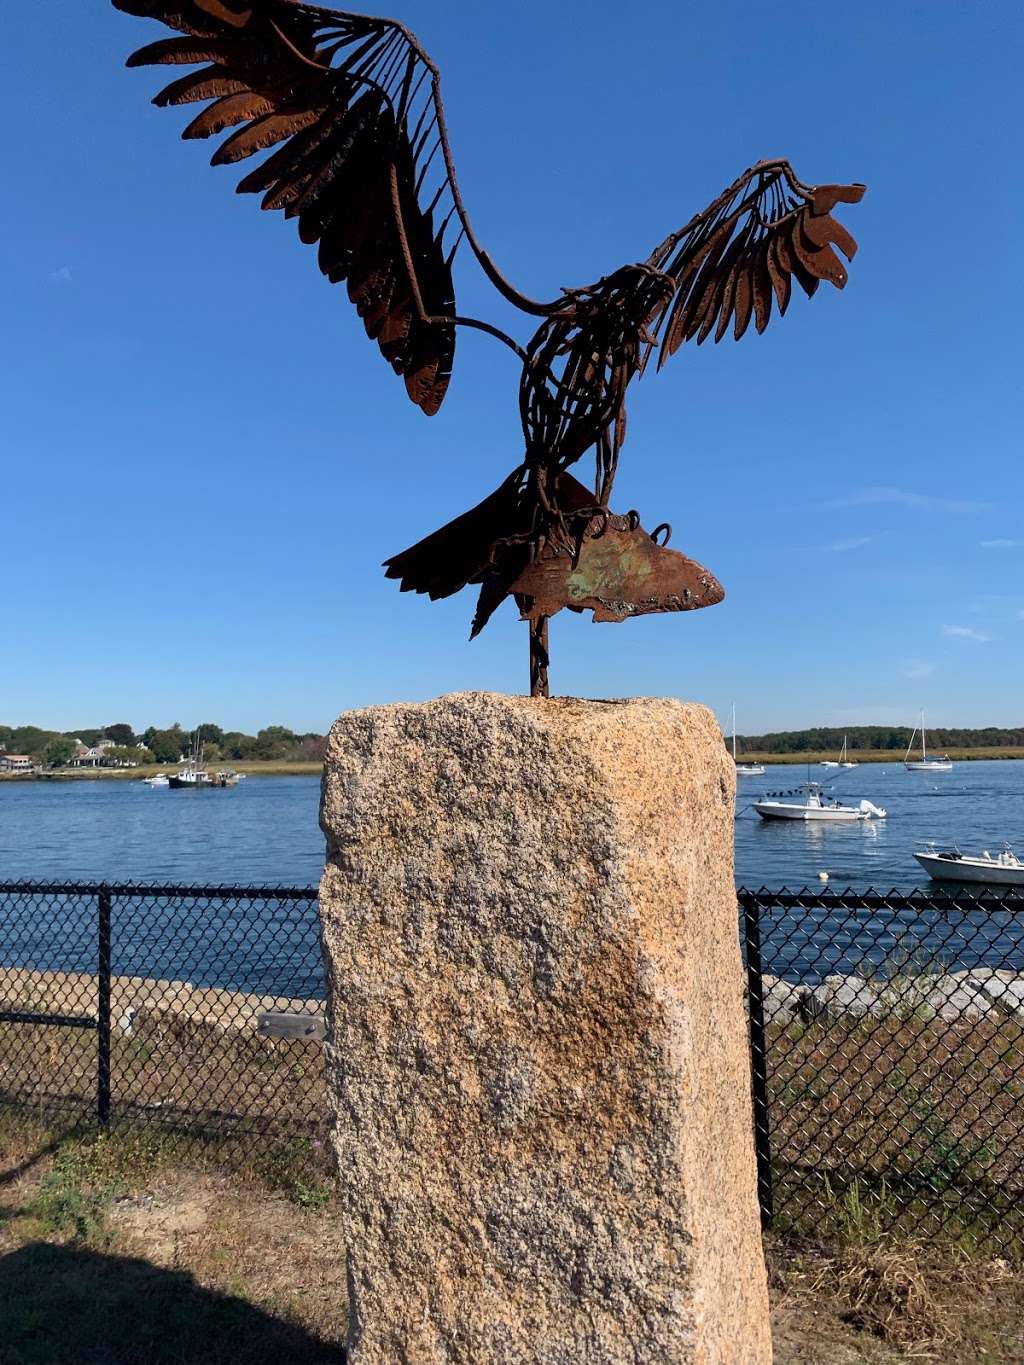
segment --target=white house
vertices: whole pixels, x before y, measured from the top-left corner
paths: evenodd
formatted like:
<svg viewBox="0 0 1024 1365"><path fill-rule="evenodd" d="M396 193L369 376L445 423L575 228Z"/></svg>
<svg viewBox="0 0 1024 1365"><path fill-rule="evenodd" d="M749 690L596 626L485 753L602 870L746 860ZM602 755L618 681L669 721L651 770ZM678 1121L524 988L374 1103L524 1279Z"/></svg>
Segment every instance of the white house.
<svg viewBox="0 0 1024 1365"><path fill-rule="evenodd" d="M15 772L32 772L34 767L32 758L27 755L0 753L0 771Z"/></svg>

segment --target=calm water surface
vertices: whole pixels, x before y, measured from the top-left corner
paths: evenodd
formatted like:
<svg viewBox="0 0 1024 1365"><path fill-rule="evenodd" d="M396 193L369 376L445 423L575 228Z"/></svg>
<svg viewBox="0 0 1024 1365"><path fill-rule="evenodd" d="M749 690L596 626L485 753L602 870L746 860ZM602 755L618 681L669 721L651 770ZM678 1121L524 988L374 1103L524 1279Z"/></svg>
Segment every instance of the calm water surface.
<svg viewBox="0 0 1024 1365"><path fill-rule="evenodd" d="M736 880L749 888L817 885L819 871L829 872L832 888L846 887L908 890L928 884L928 878L911 855L923 842L956 843L966 852L986 848L996 853L1007 840L1024 856L1024 762L1008 760L959 763L948 773L906 772L901 763L864 765L854 770L834 770L795 764L769 768L764 778L738 778L736 837ZM763 821L749 805L765 791L789 788L808 780L808 775L845 804L857 804L863 797L888 811L887 819L841 824Z"/></svg>
<svg viewBox="0 0 1024 1365"><path fill-rule="evenodd" d="M305 886L320 879L324 848L318 825L319 781L303 777L251 778L233 789L202 792L155 791L136 781L0 783L0 880L94 880ZM736 827L736 881L751 888L818 886L818 873L828 871L831 887L906 891L929 883L910 854L924 840L958 844L965 850L1001 848L1004 839L1024 849L1024 761L960 763L947 774L907 773L899 762L839 772L795 764L769 769L764 778L740 778ZM140 940L115 906L115 973L186 978L196 983L317 995L322 985L316 962L316 917L311 906L247 906L243 911L170 908L159 929ZM867 959L878 963L899 952L933 953L962 965L1007 965L1024 971L1024 922L1008 914L856 913L841 919L809 909L767 917L763 925L765 969L796 979L812 979L833 971L857 971ZM0 965L91 970L95 953L91 915L84 917L78 933L44 908L32 925L14 928L0 903ZM843 825L762 822L749 805L761 792L794 786L808 778L825 781L831 793L850 804L866 798L889 811L887 820ZM253 946L277 936L273 951Z"/></svg>
<svg viewBox="0 0 1024 1365"><path fill-rule="evenodd" d="M249 777L234 788L195 792L151 788L136 780L0 783L0 879L166 882L204 883L215 885L260 883L293 886L316 884L323 870L324 842L318 826L319 780L301 777Z"/></svg>

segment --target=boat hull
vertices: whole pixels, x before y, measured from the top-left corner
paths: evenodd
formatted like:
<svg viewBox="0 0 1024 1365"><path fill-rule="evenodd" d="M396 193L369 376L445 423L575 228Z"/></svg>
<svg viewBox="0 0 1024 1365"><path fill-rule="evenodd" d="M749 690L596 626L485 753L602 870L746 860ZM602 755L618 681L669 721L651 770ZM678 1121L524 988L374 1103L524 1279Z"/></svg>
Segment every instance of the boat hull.
<svg viewBox="0 0 1024 1365"><path fill-rule="evenodd" d="M911 771L917 771L940 772L952 771L953 767L952 762L929 761L909 761L904 764L906 770Z"/></svg>
<svg viewBox="0 0 1024 1365"><path fill-rule="evenodd" d="M786 820L809 821L832 823L849 823L869 818L867 813L849 808L836 809L808 807L769 801L754 803L754 808L761 817L767 820Z"/></svg>
<svg viewBox="0 0 1024 1365"><path fill-rule="evenodd" d="M946 858L936 854L914 852L914 857L934 880L963 883L1008 886L1024 886L1024 867L1003 866L994 861Z"/></svg>

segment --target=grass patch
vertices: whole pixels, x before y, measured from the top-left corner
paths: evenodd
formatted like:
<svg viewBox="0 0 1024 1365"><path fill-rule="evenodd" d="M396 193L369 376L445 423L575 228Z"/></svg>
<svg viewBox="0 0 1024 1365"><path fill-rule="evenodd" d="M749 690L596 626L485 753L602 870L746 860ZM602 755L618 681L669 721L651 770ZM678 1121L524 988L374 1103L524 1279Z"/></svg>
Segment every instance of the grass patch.
<svg viewBox="0 0 1024 1365"><path fill-rule="evenodd" d="M97 1180L88 1160L88 1149L70 1148L60 1151L35 1198L25 1208L22 1215L36 1224L44 1237L65 1236L75 1241L97 1246L105 1245L109 1240L108 1214L118 1187L103 1180Z"/></svg>
<svg viewBox="0 0 1024 1365"><path fill-rule="evenodd" d="M870 1247L892 1236L904 1241L936 1236L965 1255L993 1254L1024 1266L1024 1116L1019 1099L1024 1081L1024 1041L1020 1024L1006 1016L954 1022L896 1014L880 1019L820 1021L769 1026L766 1034L776 1229L784 1234L847 1246Z"/></svg>

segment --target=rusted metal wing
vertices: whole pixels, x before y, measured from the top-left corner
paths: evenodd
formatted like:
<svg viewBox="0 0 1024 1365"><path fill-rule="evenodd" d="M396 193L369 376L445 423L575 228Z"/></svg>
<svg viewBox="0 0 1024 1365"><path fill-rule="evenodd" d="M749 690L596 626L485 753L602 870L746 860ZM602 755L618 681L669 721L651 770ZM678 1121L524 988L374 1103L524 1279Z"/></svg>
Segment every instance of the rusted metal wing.
<svg viewBox="0 0 1024 1365"><path fill-rule="evenodd" d="M215 165L234 164L269 150L269 158L240 182L239 192L262 193L262 207L296 219L304 243L319 245L319 267L332 283L344 282L371 338L404 381L410 397L427 415L438 411L447 391L455 353L455 300L451 266L459 238L448 230L454 206L452 181L444 159L435 158L441 132L433 69L418 45L400 25L281 0L190 0L114 0L117 9L158 20L186 35L149 44L129 58L129 66L199 64L199 69L171 82L154 99L162 107L210 101L184 131L186 139L201 139L232 130L211 159Z"/></svg>

